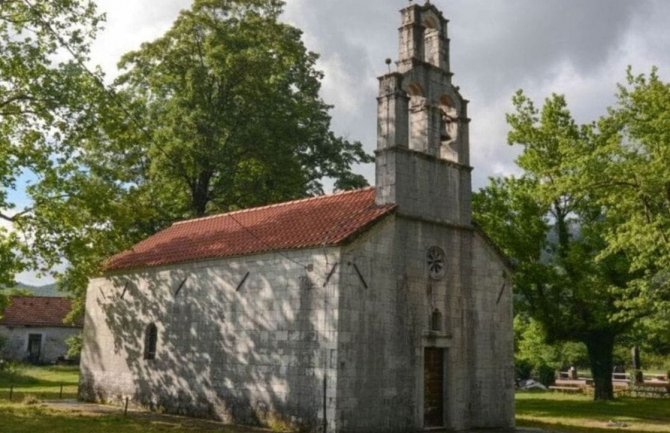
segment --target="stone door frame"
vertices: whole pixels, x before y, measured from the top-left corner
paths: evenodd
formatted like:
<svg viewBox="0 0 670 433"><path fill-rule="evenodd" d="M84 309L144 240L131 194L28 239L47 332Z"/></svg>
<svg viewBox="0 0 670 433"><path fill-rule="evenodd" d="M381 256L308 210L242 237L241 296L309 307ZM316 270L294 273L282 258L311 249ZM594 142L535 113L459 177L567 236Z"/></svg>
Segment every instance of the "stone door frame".
<svg viewBox="0 0 670 433"><path fill-rule="evenodd" d="M416 425L423 430L440 430L448 427L450 417L449 404L450 400L449 391L450 374L449 361L450 356L451 340L450 336L445 333L432 331L424 334L420 346L417 350L416 378L417 382L416 409ZM443 426L436 426L426 427L424 421L424 413L425 385L424 381L425 357L425 349L430 348L442 349L443 353L443 370L442 374L443 380L443 406L442 410L443 418Z"/></svg>

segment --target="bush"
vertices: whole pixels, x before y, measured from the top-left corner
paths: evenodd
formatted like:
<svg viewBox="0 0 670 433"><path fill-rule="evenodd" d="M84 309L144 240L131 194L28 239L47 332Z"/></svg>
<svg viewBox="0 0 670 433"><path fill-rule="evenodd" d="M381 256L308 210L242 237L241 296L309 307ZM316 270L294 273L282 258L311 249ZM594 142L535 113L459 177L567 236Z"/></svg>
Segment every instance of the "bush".
<svg viewBox="0 0 670 433"><path fill-rule="evenodd" d="M549 365L543 364L533 369L533 377L538 381L544 385L548 386L553 384L555 380L555 369Z"/></svg>
<svg viewBox="0 0 670 433"><path fill-rule="evenodd" d="M2 357L2 353L7 341L6 337L2 335L0 335L0 371L4 371L6 367L7 361Z"/></svg>
<svg viewBox="0 0 670 433"><path fill-rule="evenodd" d="M555 381L555 372L570 366L588 366L588 358L585 347L582 343L566 342L551 344L546 343L546 335L540 323L530 318L520 314L514 318L515 343L515 362L517 378L522 379L532 378L547 386Z"/></svg>
<svg viewBox="0 0 670 433"><path fill-rule="evenodd" d="M16 374L19 369L20 364L15 361L7 360L2 359L1 361L0 359L0 372L4 373L6 375L12 375Z"/></svg>
<svg viewBox="0 0 670 433"><path fill-rule="evenodd" d="M516 380L527 380L531 378L533 369L533 365L528 360L524 359L515 359L515 376Z"/></svg>
<svg viewBox="0 0 670 433"><path fill-rule="evenodd" d="M82 337L81 333L68 337L65 341L68 347L67 355L68 359L74 360L78 360L80 357L82 346Z"/></svg>

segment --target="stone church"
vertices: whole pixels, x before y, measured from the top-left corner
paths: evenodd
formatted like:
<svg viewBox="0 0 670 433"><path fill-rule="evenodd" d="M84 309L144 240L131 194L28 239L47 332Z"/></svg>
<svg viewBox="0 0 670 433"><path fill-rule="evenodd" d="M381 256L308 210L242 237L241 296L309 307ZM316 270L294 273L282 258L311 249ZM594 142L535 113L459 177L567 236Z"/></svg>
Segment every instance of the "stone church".
<svg viewBox="0 0 670 433"><path fill-rule="evenodd" d="M467 102L452 83L446 20L434 4L411 5L401 11L400 48L397 70L379 78L376 187L260 207L177 223L108 260L104 275L91 280L87 294L80 393L88 401L128 401L165 411L275 427L286 426L321 432L412 432L431 428L455 430L513 426L513 373L512 294L507 261L472 221Z"/></svg>

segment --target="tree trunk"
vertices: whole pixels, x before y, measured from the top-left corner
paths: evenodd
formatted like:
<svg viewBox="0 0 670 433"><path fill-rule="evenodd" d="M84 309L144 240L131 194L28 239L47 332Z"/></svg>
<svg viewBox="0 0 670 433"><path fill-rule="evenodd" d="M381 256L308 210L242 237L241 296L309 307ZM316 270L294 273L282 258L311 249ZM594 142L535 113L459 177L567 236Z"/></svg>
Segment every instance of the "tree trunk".
<svg viewBox="0 0 670 433"><path fill-rule="evenodd" d="M194 217L200 217L204 216L210 199L209 192L210 181L212 174L208 170L200 172L196 181L191 186L192 199L191 202L191 211Z"/></svg>
<svg viewBox="0 0 670 433"><path fill-rule="evenodd" d="M594 400L610 400L614 399L612 382L613 358L614 336L604 332L598 332L590 335L585 342L587 349L590 362L590 366L594 382L595 389L594 394Z"/></svg>

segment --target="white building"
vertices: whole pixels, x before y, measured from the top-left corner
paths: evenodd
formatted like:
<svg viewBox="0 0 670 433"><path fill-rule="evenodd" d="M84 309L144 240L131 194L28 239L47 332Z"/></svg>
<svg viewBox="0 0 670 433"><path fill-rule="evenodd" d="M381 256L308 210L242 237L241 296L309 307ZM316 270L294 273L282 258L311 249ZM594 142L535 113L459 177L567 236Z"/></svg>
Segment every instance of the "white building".
<svg viewBox="0 0 670 433"><path fill-rule="evenodd" d="M4 341L0 355L1 359L30 362L38 364L43 363L52 363L66 358L68 347L66 342L68 338L79 334L82 328L81 324L68 324L64 322L72 307L72 302L69 298L58 297L12 296L8 305L2 314L0 321L0 336Z"/></svg>

